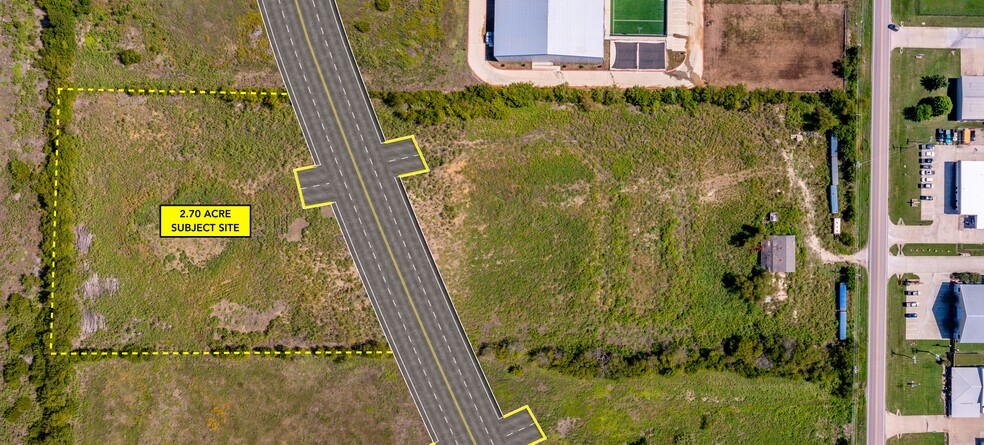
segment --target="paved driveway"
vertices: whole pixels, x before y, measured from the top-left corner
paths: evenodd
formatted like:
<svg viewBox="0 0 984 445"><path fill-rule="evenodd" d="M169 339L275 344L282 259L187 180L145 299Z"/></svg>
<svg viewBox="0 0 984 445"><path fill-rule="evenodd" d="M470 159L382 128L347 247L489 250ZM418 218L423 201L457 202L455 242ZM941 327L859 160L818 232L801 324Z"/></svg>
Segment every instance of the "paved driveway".
<svg viewBox="0 0 984 445"><path fill-rule="evenodd" d="M893 48L984 48L984 28L948 28L926 27L907 27L903 26L900 31L892 33L891 44Z"/></svg>
<svg viewBox="0 0 984 445"><path fill-rule="evenodd" d="M886 414L886 428L888 437L906 433L937 432L946 432L949 437L949 445L976 445L979 438L984 438L984 418L947 418L941 415L919 416L900 416L893 414Z"/></svg>

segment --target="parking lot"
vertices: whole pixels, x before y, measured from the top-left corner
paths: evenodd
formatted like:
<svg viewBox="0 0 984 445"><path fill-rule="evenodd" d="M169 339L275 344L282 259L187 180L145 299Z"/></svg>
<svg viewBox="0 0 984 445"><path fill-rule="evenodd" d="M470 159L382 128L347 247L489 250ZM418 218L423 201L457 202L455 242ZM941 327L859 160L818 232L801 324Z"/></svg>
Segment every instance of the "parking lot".
<svg viewBox="0 0 984 445"><path fill-rule="evenodd" d="M974 161L984 161L984 134L978 134L978 140L966 145L953 145L937 144L931 149L934 153L931 171L936 172L931 176L933 188L920 188L917 195L928 197L932 200L919 200L921 219L934 222L928 226L912 226L896 225L891 228L890 235L895 243L984 243L984 230L976 229L968 229L964 227L964 219L958 214L956 209L955 178L956 162L961 160ZM919 182L917 178L904 183L913 184ZM981 129L977 133L984 133Z"/></svg>
<svg viewBox="0 0 984 445"><path fill-rule="evenodd" d="M905 307L897 309L916 314L916 318L905 318L906 328L906 340L930 340L949 339L954 321L954 312L955 308L952 297L952 291L950 287L950 275L941 273L933 274L917 273L919 284L910 285L906 287L906 292L918 292L920 295L906 295L905 302L916 302L917 307Z"/></svg>

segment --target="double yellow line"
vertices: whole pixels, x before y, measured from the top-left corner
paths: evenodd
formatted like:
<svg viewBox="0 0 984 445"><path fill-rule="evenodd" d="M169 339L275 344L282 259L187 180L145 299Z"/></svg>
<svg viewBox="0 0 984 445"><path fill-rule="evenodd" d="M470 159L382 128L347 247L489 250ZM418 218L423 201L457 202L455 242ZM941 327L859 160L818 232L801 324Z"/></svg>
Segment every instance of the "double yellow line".
<svg viewBox="0 0 984 445"><path fill-rule="evenodd" d="M333 101L309 36L299 4L299 0L294 0L302 30L312 57L325 93L333 113L347 151L375 220L378 228L406 295L426 341L460 417L473 444L478 445L462 411L459 403L455 395L426 330L395 257L370 196L367 188L356 161Z"/></svg>

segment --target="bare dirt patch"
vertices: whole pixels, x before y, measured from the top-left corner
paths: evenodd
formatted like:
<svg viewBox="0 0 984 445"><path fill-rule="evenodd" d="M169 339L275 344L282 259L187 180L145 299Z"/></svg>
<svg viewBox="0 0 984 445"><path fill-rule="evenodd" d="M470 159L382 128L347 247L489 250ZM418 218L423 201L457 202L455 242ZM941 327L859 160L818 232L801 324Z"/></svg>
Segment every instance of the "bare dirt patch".
<svg viewBox="0 0 984 445"><path fill-rule="evenodd" d="M301 241L303 232L304 229L309 226L309 222L304 218L296 218L291 224L289 228L286 236L286 240L292 242L297 242Z"/></svg>
<svg viewBox="0 0 984 445"><path fill-rule="evenodd" d="M219 319L219 327L238 332L259 332L264 330L268 327L269 323L279 316L287 309L286 304L282 301L276 301L267 311L259 311L244 305L223 299L223 300L213 306L211 316Z"/></svg>
<svg viewBox="0 0 984 445"><path fill-rule="evenodd" d="M705 16L705 65L704 80L717 86L742 83L751 88L765 87L797 91L813 91L841 86L843 81L834 74L833 63L844 55L844 18L845 10L843 5L778 5L712 4L707 6Z"/></svg>

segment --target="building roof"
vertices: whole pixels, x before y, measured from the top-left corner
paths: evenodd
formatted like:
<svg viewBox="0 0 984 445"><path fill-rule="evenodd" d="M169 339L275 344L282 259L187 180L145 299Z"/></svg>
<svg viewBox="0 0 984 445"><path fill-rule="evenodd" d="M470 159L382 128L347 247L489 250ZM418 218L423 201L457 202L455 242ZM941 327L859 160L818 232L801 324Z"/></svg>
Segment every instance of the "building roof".
<svg viewBox="0 0 984 445"><path fill-rule="evenodd" d="M977 367L951 367L950 417L979 417L981 413L981 407L982 385L981 368Z"/></svg>
<svg viewBox="0 0 984 445"><path fill-rule="evenodd" d="M585 57L604 59L604 0L495 0L494 11L494 43L493 50L496 57L531 55L547 55Z"/></svg>
<svg viewBox="0 0 984 445"><path fill-rule="evenodd" d="M963 343L984 343L984 285L980 284L961 284L957 285L958 303L959 342Z"/></svg>
<svg viewBox="0 0 984 445"><path fill-rule="evenodd" d="M984 161L958 161L957 185L958 211L963 215L971 215L984 216Z"/></svg>
<svg viewBox="0 0 984 445"><path fill-rule="evenodd" d="M762 243L761 262L761 266L769 272L795 272L795 256L796 248L794 235L783 235L781 236L771 236Z"/></svg>
<svg viewBox="0 0 984 445"><path fill-rule="evenodd" d="M984 120L984 76L962 76L958 82L958 93L957 116L958 120Z"/></svg>

